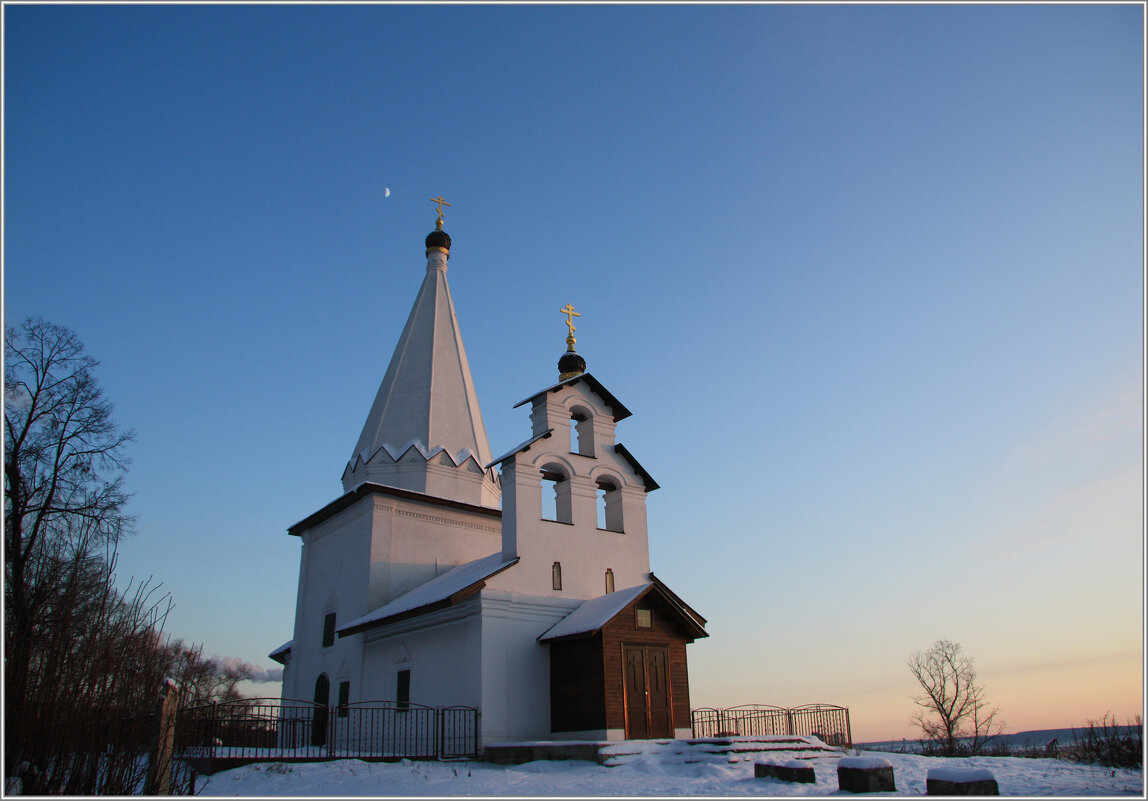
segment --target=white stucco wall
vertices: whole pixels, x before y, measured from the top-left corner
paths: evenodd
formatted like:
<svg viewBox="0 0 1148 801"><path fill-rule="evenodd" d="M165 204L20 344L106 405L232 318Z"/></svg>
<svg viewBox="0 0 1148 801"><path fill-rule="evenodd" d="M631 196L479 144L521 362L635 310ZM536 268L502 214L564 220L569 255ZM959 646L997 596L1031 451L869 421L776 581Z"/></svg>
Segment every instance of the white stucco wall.
<svg viewBox="0 0 1148 801"><path fill-rule="evenodd" d="M335 610L337 627L378 607L456 565L497 552L500 546L500 520L496 515L378 492L369 494L300 534L302 543L294 638L283 687L283 697L312 701L317 677L326 672L331 685L330 701L335 702L339 681L350 681L352 700L389 700L394 693L393 684L380 684L379 676L394 671L388 662L363 651L364 635L337 636L333 647L321 647L324 613ZM471 702L457 701L474 705L478 692L470 692ZM361 695L368 688L383 695ZM420 681L419 674L412 673L412 681Z"/></svg>
<svg viewBox="0 0 1148 801"><path fill-rule="evenodd" d="M350 636L363 638L364 667L359 695L352 686L352 699L357 700L395 700L398 671L411 670L410 702L429 706L480 706L480 657L481 635L480 606L476 598L463 604L389 626L381 630Z"/></svg>
<svg viewBox="0 0 1148 801"><path fill-rule="evenodd" d="M481 594L482 622L482 684L480 729L482 745L515 740L550 739L549 647L538 642L538 637L574 608L578 602L567 599L529 596L484 588ZM506 572L517 570L517 565Z"/></svg>
<svg viewBox="0 0 1148 801"><path fill-rule="evenodd" d="M283 697L311 701L314 697L315 681L322 672L328 674L333 698L339 680L353 680L361 662L359 643L342 641L337 636L332 647L322 648L323 621L326 612L336 612L336 624L351 619L367 602L368 560L371 526L370 499L363 499L301 534L301 563L294 634L289 666L283 688Z"/></svg>
<svg viewBox="0 0 1148 801"><path fill-rule="evenodd" d="M360 614L366 614L455 566L497 552L501 543L500 517L381 494L374 495L370 559L370 585L368 605Z"/></svg>

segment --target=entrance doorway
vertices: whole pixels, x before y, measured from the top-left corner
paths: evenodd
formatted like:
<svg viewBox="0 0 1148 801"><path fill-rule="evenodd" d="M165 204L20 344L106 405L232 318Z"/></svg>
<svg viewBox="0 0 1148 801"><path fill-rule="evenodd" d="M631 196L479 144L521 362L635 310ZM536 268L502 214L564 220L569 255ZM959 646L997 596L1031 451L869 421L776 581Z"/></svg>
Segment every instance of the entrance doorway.
<svg viewBox="0 0 1148 801"><path fill-rule="evenodd" d="M631 739L667 738L673 736L672 707L669 685L668 648L664 646L634 645L623 645L623 658L626 718L626 738Z"/></svg>
<svg viewBox="0 0 1148 801"><path fill-rule="evenodd" d="M312 719L311 746L322 746L326 744L327 738L328 707L329 701L329 680L326 674L321 674L316 681Z"/></svg>

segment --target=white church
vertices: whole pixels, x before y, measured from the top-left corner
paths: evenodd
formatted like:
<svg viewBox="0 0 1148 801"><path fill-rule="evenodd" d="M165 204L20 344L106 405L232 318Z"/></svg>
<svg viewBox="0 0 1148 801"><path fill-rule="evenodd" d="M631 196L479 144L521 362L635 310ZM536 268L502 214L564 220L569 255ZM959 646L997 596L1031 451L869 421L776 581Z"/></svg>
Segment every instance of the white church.
<svg viewBox="0 0 1148 801"><path fill-rule="evenodd" d="M293 638L270 655L284 665L283 699L310 699L329 705L381 699L432 706L463 705L478 708L481 744L533 740L611 740L691 736L686 644L706 635L705 620L652 574L649 561L645 496L659 486L614 435L617 425L632 413L587 371L574 346L573 306L565 307L569 335L556 382L529 396L531 430L523 442L493 459L447 281L451 239L444 231L440 196L435 230L426 237L426 274L342 479L344 494L288 529L302 544Z"/></svg>

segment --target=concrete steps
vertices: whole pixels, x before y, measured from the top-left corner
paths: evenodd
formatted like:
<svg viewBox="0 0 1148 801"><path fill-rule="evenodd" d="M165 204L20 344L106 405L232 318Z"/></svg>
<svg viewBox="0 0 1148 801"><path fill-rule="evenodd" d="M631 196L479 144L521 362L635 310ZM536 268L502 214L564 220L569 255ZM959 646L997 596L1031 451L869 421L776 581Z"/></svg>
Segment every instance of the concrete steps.
<svg viewBox="0 0 1148 801"><path fill-rule="evenodd" d="M787 736L704 738L683 740L626 741L606 745L599 750L599 762L610 767L644 759L653 759L662 764L676 763L731 762L748 760L761 755L783 755L790 759L842 756L843 752L838 748L832 747L813 737Z"/></svg>
<svg viewBox="0 0 1148 801"><path fill-rule="evenodd" d="M630 740L618 742L569 741L494 744L483 748L483 759L498 764L519 764L539 760L581 760L594 761L607 766L617 766L643 760L652 760L660 764L712 762L717 763L743 761L765 754L784 755L789 759L810 759L818 757L839 757L843 755L841 749L829 746L816 737L776 736L704 738L681 740Z"/></svg>

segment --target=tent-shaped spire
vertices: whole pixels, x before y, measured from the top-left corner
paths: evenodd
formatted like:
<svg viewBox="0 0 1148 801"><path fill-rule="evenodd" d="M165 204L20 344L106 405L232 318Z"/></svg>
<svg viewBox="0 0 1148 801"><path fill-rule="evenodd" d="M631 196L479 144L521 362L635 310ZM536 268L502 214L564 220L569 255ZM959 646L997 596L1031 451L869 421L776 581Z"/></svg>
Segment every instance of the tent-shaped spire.
<svg viewBox="0 0 1148 801"><path fill-rule="evenodd" d="M497 476L493 469L482 469L492 458L446 275L451 239L442 229L441 198L433 199L440 204L436 230L426 237L427 268L424 279L342 480L348 493L366 481L474 504L497 507L500 494Z"/></svg>

